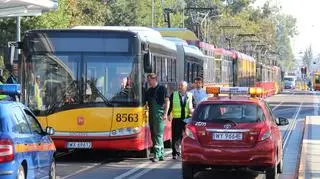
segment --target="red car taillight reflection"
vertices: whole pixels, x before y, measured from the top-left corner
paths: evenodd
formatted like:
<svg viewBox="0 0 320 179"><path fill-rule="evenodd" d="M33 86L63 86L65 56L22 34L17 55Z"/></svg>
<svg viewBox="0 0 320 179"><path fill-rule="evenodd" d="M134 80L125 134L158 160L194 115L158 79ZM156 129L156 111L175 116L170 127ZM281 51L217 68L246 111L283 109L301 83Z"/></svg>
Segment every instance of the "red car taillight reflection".
<svg viewBox="0 0 320 179"><path fill-rule="evenodd" d="M186 128L185 132L186 136L190 137L192 139L196 140L196 127L192 125L190 125L190 124L186 126Z"/></svg>
<svg viewBox="0 0 320 179"><path fill-rule="evenodd" d="M12 161L14 158L13 144L11 140L9 139L0 139L0 163L9 162L7 161Z"/></svg>

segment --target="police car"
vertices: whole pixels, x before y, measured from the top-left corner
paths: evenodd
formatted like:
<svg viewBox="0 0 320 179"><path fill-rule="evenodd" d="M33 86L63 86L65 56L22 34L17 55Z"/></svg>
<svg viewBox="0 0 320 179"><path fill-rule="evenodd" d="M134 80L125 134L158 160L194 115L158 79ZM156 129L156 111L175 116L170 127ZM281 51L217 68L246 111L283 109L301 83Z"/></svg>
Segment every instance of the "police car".
<svg viewBox="0 0 320 179"><path fill-rule="evenodd" d="M285 118L276 118L267 104L264 100L259 98L262 93L262 88L230 87L218 87L216 88L208 88L207 92L216 96L209 98L198 105L190 121L186 126L185 134L182 143L182 173L184 179L192 178L195 173L207 168L218 169L231 169L248 168L254 170L265 172L267 179L273 179L278 177L278 173L282 172L283 151L282 146L282 136L278 126L286 125L290 122ZM218 96L224 92L225 96Z"/></svg>
<svg viewBox="0 0 320 179"><path fill-rule="evenodd" d="M16 178L20 179L29 178L55 178L55 171L56 167L55 165L54 154L56 150L53 142L49 136L54 133L54 129L48 126L44 132L34 114L25 106L18 102L5 100L1 100L0 103L0 178ZM3 94L12 96L20 93L20 85L14 84L8 84L4 85L0 85L0 93Z"/></svg>

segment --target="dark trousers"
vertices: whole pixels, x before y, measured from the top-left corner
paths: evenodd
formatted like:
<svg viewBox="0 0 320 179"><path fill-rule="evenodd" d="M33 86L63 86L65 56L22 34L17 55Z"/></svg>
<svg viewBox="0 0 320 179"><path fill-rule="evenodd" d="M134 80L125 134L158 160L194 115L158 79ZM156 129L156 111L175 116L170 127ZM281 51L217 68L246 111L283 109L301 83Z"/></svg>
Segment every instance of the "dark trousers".
<svg viewBox="0 0 320 179"><path fill-rule="evenodd" d="M172 155L175 156L179 155L180 157L180 152L181 142L184 130L185 124L185 122L180 118L174 118L172 121Z"/></svg>

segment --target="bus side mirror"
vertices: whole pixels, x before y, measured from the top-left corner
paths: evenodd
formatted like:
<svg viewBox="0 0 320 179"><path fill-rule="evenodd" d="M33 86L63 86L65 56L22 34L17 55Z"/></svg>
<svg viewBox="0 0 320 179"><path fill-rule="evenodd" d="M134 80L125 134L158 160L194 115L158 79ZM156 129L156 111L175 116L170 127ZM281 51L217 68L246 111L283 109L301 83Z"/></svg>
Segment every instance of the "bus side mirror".
<svg viewBox="0 0 320 179"><path fill-rule="evenodd" d="M17 50L22 48L22 43L20 42L15 42L12 41L8 42L8 45L5 57L5 59L4 63L7 65L13 65L13 62L16 60L18 60L18 56L16 56L17 54L16 52Z"/></svg>
<svg viewBox="0 0 320 179"><path fill-rule="evenodd" d="M151 73L152 71L152 66L151 62L150 53L145 53L143 58L144 60L144 72L147 73Z"/></svg>

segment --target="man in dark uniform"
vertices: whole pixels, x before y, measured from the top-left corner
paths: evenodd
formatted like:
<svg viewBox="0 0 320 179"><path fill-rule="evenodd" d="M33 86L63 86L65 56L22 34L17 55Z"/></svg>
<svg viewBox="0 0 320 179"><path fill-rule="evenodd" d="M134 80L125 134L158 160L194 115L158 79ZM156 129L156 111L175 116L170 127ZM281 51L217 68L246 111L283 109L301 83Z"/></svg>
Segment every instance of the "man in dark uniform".
<svg viewBox="0 0 320 179"><path fill-rule="evenodd" d="M167 120L167 116L169 107L169 99L167 93L167 89L163 86L158 84L157 79L157 75L153 73L149 73L147 77L148 83L150 87L146 92L146 98L147 104L149 108L149 123L151 132L151 136L153 144L154 152L154 157L152 160L153 162L162 161L164 160L164 153L163 134L164 130L165 120Z"/></svg>

